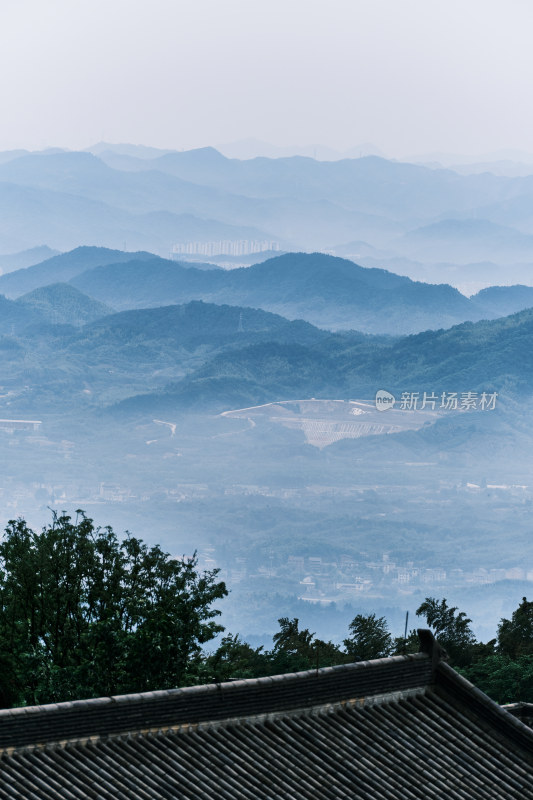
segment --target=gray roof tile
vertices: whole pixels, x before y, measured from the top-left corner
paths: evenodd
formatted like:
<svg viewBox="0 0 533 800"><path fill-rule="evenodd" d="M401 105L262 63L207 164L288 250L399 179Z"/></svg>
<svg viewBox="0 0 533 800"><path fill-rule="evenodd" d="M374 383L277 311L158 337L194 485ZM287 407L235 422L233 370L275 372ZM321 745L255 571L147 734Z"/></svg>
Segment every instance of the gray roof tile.
<svg viewBox="0 0 533 800"><path fill-rule="evenodd" d="M242 800L429 800L512 800L533 800L533 731L499 707L443 663L435 663L429 653L261 679L41 707L0 712L0 800Z"/></svg>

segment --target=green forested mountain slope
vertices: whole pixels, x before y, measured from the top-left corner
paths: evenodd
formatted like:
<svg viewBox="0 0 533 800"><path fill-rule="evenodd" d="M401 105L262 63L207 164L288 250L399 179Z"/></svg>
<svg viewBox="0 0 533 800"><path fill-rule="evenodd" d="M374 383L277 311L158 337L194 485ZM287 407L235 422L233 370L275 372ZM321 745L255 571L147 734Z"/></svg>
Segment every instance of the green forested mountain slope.
<svg viewBox="0 0 533 800"><path fill-rule="evenodd" d="M462 324L451 329L386 340L345 335L332 337L311 345L266 342L219 354L179 382L169 386L153 402L189 404L199 402L219 408L235 403L250 404L282 399L309 397L366 398L371 400L378 389L385 388L400 397L402 392L452 392L498 392L520 397L533 392L533 309L503 319ZM146 397L138 401L146 408Z"/></svg>
<svg viewBox="0 0 533 800"><path fill-rule="evenodd" d="M84 292L117 308L138 307L187 302L193 299L202 299L209 302L258 307L291 318L303 318L316 325L336 329L353 329L376 333L402 334L432 328L447 327L465 319L476 320L491 314L450 286L420 283L384 270L363 268L350 261L323 254L289 253L252 266L228 271L184 269L178 263L156 259L98 266L71 279L72 284Z"/></svg>
<svg viewBox="0 0 533 800"><path fill-rule="evenodd" d="M18 298L15 302L23 306L35 309L49 322L56 324L68 324L76 326L81 326L87 323L113 313L113 309L81 292L74 287L66 283L55 283L50 285L36 289Z"/></svg>

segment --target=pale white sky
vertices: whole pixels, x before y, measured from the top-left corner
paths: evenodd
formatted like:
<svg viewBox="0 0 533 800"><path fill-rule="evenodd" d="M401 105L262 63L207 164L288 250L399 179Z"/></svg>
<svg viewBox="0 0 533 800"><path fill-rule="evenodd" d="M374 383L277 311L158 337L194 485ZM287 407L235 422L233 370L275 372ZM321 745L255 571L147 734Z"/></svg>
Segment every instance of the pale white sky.
<svg viewBox="0 0 533 800"><path fill-rule="evenodd" d="M0 149L57 146L82 148L101 140L138 143L171 148L186 148L255 137L280 145L322 143L341 150L363 142L372 142L392 157L437 150L477 154L506 147L533 151L533 105L530 98L533 73L533 1L525 0L251 0L0 0L0 109Z"/></svg>

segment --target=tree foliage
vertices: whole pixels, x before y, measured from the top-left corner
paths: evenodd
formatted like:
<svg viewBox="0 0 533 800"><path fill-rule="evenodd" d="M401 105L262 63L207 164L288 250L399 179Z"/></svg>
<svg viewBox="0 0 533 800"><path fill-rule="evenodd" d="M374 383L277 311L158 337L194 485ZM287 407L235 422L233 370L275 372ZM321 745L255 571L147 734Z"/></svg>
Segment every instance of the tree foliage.
<svg viewBox="0 0 533 800"><path fill-rule="evenodd" d="M497 638L485 643L477 642L470 626L470 619L455 607L448 607L446 599L426 598L416 613L425 616L428 623L434 630L440 643L447 650L452 664L473 683L498 703L533 702L533 603L524 598L509 620L504 618L500 621Z"/></svg>
<svg viewBox="0 0 533 800"><path fill-rule="evenodd" d="M226 636L217 650L206 658L204 676L207 681L261 676L387 656L393 653L402 655L419 651L420 643L417 633L411 629L406 637L391 638L385 618L359 614L349 624L350 636L344 640L344 651L333 643L320 641L306 628L301 629L297 618L279 618L279 629L273 636L272 650L254 649L237 636ZM532 635L531 605L525 598L509 620L502 619L498 632L498 638L485 643L476 641L466 613L448 605L447 600L427 597L416 612L425 616L428 624L432 627L439 642L449 652L453 666L498 703L522 701L533 702L533 655L531 651Z"/></svg>
<svg viewBox="0 0 533 800"><path fill-rule="evenodd" d="M66 514L54 514L52 522L37 534L21 519L9 522L0 545L0 706L55 702L71 699L161 689L192 683L251 678L414 652L419 648L415 632L393 639L383 616L357 614L351 621L343 648L333 642L319 639L307 628L301 628L298 618L280 617L270 650L252 647L238 635L226 634L215 650L207 654L203 647L224 630L216 619L220 612L212 605L228 593L223 582L217 580L217 570L198 572L196 558L180 560L129 535L121 542L110 527L98 528L80 510L74 520ZM524 598L509 620L501 619L497 638L486 643L476 641L466 614L442 600L427 597L416 612L424 616L455 667L498 702L533 701L533 603Z"/></svg>
<svg viewBox="0 0 533 800"><path fill-rule="evenodd" d="M376 618L375 614L368 615L357 615L349 625L350 637L344 640L346 651L351 660L359 661L379 658L391 655L394 648L393 640L384 617Z"/></svg>
<svg viewBox="0 0 533 800"><path fill-rule="evenodd" d="M262 647L255 649L241 640L239 636L230 634L224 637L216 651L207 656L205 664L206 680L223 680L265 676L325 667L347 662L351 659L334 643L316 638L307 628L300 629L298 618L283 617L278 620L279 629L273 636L273 648L265 651Z"/></svg>
<svg viewBox="0 0 533 800"><path fill-rule="evenodd" d="M470 666L461 671L468 679L498 703L533 702L533 656L525 655L519 656L516 660L496 652L486 657L472 662Z"/></svg>
<svg viewBox="0 0 533 800"><path fill-rule="evenodd" d="M273 637L274 648L268 654L271 670L275 672L295 671L317 667L318 668L341 663L346 660L345 654L335 644L318 639L306 628L300 630L298 618L289 619L285 617L279 619L280 630Z"/></svg>
<svg viewBox="0 0 533 800"><path fill-rule="evenodd" d="M95 528L92 520L79 511L76 520L66 515L54 515L52 523L36 534L22 519L9 522L0 546L0 650L3 654L1 699L4 705L16 703L42 703L68 699L165 688L191 681L203 645L223 629L214 619L220 613L211 604L227 594L224 583L216 581L217 570L198 574L196 560L175 560L157 546L150 547L130 535L120 543L111 528Z"/></svg>
<svg viewBox="0 0 533 800"><path fill-rule="evenodd" d="M415 629L411 629L406 636L394 637L393 654L396 655L404 655L416 653L420 651L420 640L417 632Z"/></svg>
<svg viewBox="0 0 533 800"><path fill-rule="evenodd" d="M429 627L433 629L440 644L445 648L452 664L462 666L471 662L473 650L476 640L470 626L471 621L463 611L459 611L457 607L449 607L445 598L441 601L428 596L415 613L419 616L424 616Z"/></svg>
<svg viewBox="0 0 533 800"><path fill-rule="evenodd" d="M514 611L510 620L502 618L498 627L498 642L497 646L498 652L511 658L516 659L524 655L533 655L533 602L529 601L524 597L516 610Z"/></svg>

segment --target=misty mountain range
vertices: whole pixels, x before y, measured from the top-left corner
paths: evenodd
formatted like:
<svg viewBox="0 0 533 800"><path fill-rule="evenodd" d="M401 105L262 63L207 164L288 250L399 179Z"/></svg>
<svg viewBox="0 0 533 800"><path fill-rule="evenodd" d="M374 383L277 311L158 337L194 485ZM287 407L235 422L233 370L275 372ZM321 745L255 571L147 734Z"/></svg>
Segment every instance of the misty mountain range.
<svg viewBox="0 0 533 800"><path fill-rule="evenodd" d="M477 569L520 566L530 538L529 454L533 442L530 407L533 390L533 248L533 178L524 170L515 176L398 163L374 156L321 163L307 157L237 161L209 148L187 153L102 144L89 153L0 153L0 446L3 468L0 491L5 519L33 513L38 526L51 508L84 509L99 522L155 538L176 555L197 548L207 564L224 568L237 615L248 613L254 631L259 607L272 618L300 613L277 594L300 596L311 558L323 558L323 576L309 572L327 600L335 582L343 586L333 599L377 611L384 603L404 610L407 592L477 591ZM360 436L362 400L372 404L379 388L394 393L498 393L497 407L491 411L412 416L410 427L394 428L395 412L374 415L372 434ZM271 241L287 252L202 255L168 257L174 244L223 240ZM413 584L398 584L379 567L385 555L399 567L411 563L419 576ZM503 598L511 590L503 578L499 590L480 582L478 605L485 609L488 590ZM361 573L374 582L371 595L345 588ZM353 559L353 573L329 572L332 557ZM515 581L512 590L524 594L529 587ZM8 419L41 421L9 426ZM248 413L249 407L272 402L271 406Z"/></svg>
<svg viewBox="0 0 533 800"><path fill-rule="evenodd" d="M532 304L533 289L525 286L492 287L468 299L451 286L422 283L381 269L363 268L348 260L323 254L290 253L274 257L250 267L230 270L211 269L161 258L145 251L130 253L94 247L83 247L53 257L35 265L0 276L0 292L11 300L50 284L67 283L84 294L116 310L153 307L199 300L212 303L260 308L293 319L301 318L317 326L334 330L355 330L366 333L397 335L450 326L468 320L491 319L527 308Z"/></svg>
<svg viewBox="0 0 533 800"><path fill-rule="evenodd" d="M449 286L418 283L400 275L324 254L287 253L242 270L203 269L158 257L146 250L134 253L97 247L82 247L0 276L0 417L4 420L41 420L38 430L1 429L4 515L33 514L40 523L49 508L83 508L99 522L156 537L173 554L196 547L228 572L237 629L256 626L258 603L263 616L298 613L285 596L299 596L301 575L288 572L288 559L349 554L357 563L380 562L384 551L399 563L415 560L420 567L475 570L480 564L501 566L501 530L513 523L513 537L506 540L505 565L519 564L530 536L530 501L515 503L516 484L524 483L523 463L532 445L529 399L533 391L533 288L494 286L469 299ZM344 422L335 422L335 402L325 403L317 417L308 419L307 403L293 403L300 413L278 406L298 424L288 427L269 416L221 417L221 412L270 402L312 399L372 401L378 388L394 392L498 392L495 411L452 413L391 435L370 435L313 446L307 432L353 426L349 403ZM358 610L405 603L392 584L386 584L386 598L357 596ZM277 306L301 319L272 313ZM275 577L260 577L267 562ZM318 316L331 325L311 324ZM495 482L510 487L482 488Z"/></svg>
<svg viewBox="0 0 533 800"><path fill-rule="evenodd" d="M471 265L484 260L495 264L503 276L512 264L512 282L530 284L533 273L533 174L512 177L488 172L461 174L455 171L387 160L374 155L335 161L318 161L308 157L232 159L211 148L181 152L102 145L89 152L48 151L41 153L8 152L0 154L0 252L15 252L43 245L64 252L82 243L131 250L145 250L167 257L174 245L195 242L254 240L275 241L283 250L316 249L350 257L366 266L391 266L391 259L402 259L406 275L433 281L449 280L456 286L470 283L478 288L494 282L492 275L484 281L482 274L471 280ZM346 254L346 245L357 241L360 247Z"/></svg>
<svg viewBox="0 0 533 800"><path fill-rule="evenodd" d="M372 398L377 389L385 386L392 391L416 390L503 391L517 396L532 390L533 312L527 309L511 316L502 316L533 305L533 287L491 287L470 300L449 286L418 283L383 270L365 269L345 260L321 254L286 254L248 268L234 270L198 269L156 257L146 251L134 254L97 248L80 248L0 277L0 289L17 299L0 298L0 362L8 405L36 412L49 404L79 407L113 406L130 412L194 406L220 409L300 396ZM337 319L337 326L313 325L314 317Z"/></svg>
<svg viewBox="0 0 533 800"><path fill-rule="evenodd" d="M175 407L217 409L251 406L284 398L320 397L346 399L360 397L372 401L377 390L385 386L399 398L404 391L418 392L421 399L424 392L494 392L519 398L533 392L533 311L529 310L506 318L489 322L466 323L446 331L428 332L388 342L361 339L347 334L318 340L312 344L284 342L272 336L268 342L241 347L217 354L177 383L168 385L162 392L129 400L120 407L128 411L168 413Z"/></svg>

